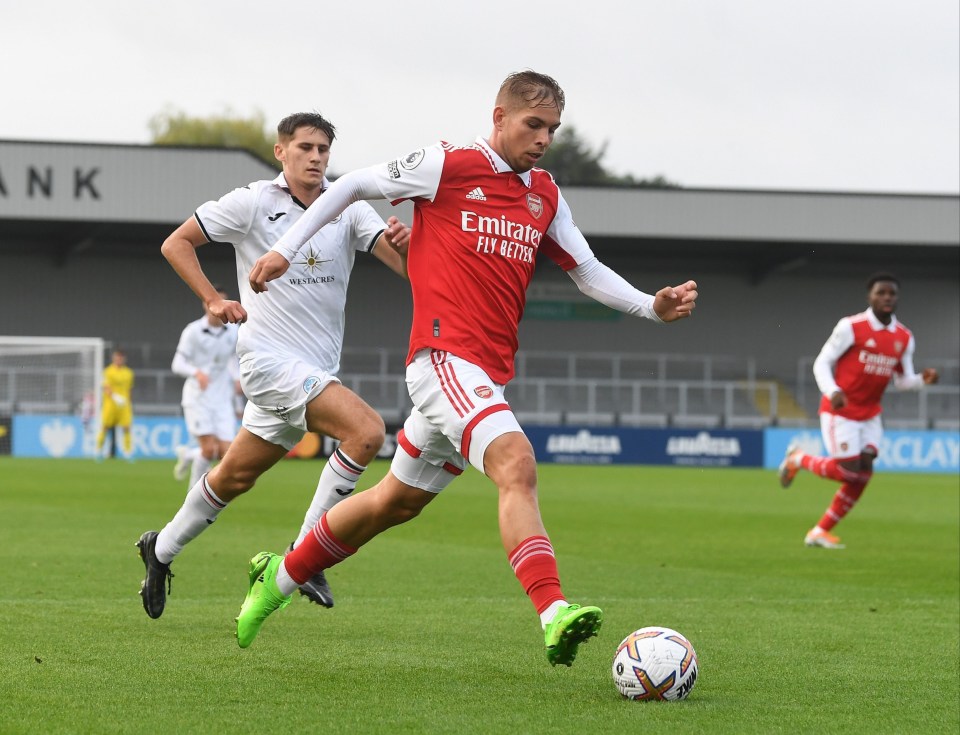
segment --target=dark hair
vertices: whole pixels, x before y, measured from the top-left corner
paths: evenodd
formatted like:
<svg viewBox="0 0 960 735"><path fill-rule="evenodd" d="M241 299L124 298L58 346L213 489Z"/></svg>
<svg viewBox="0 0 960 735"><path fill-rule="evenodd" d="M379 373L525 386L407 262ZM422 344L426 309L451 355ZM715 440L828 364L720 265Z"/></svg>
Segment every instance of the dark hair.
<svg viewBox="0 0 960 735"><path fill-rule="evenodd" d="M523 101L532 106L548 106L555 105L561 113L565 105L565 96L563 90L552 77L529 70L524 71L512 73L503 81L497 96L497 105L506 105L509 101L516 102Z"/></svg>
<svg viewBox="0 0 960 735"><path fill-rule="evenodd" d="M277 127L278 137L281 141L291 139L300 127L307 127L318 130L326 134L332 144L335 138L336 132L334 125L318 113L301 112L290 115L281 120Z"/></svg>
<svg viewBox="0 0 960 735"><path fill-rule="evenodd" d="M879 282L891 282L900 287L899 279L891 273L887 272L878 272L871 275L868 280L866 286L868 292L871 291L874 285Z"/></svg>

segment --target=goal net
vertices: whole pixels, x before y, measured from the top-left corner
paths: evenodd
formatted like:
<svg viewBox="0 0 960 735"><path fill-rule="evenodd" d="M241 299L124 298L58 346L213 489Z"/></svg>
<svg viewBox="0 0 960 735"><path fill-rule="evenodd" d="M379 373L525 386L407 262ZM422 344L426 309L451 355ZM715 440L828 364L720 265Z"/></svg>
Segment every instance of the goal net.
<svg viewBox="0 0 960 735"><path fill-rule="evenodd" d="M0 414L43 414L72 415L80 418L85 428L94 426L99 415L105 343L99 338L36 337L0 336Z"/></svg>

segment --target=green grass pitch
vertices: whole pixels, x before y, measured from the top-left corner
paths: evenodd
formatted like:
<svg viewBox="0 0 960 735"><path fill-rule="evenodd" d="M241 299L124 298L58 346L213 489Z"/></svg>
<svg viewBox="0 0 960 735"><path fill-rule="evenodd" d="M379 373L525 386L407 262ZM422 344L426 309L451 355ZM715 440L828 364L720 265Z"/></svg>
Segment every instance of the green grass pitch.
<svg viewBox="0 0 960 735"><path fill-rule="evenodd" d="M602 606L606 618L600 636L583 647L573 668L551 668L546 661L538 619L505 560L496 525L496 494L486 478L469 469L416 520L381 537L329 574L337 606L327 611L299 599L271 618L250 650L236 647L233 619L245 594L247 560L260 549L279 551L295 536L322 465L315 461L283 461L174 561L173 593L161 620L147 619L137 593L143 570L133 545L143 530L160 528L179 506L186 488L171 478L171 463L0 459L0 733L216 733L267 732L382 733L957 733L960 727L960 489L957 475L878 474L839 531L848 549L834 552L803 547L803 535L827 506L835 485L802 473L789 491L780 490L773 472L763 470L541 466L540 501L569 600ZM609 670L617 642L635 628L656 624L676 628L694 642L701 675L689 699L678 703L632 703L618 697ZM389 465L380 461L364 476L363 488L373 484Z"/></svg>

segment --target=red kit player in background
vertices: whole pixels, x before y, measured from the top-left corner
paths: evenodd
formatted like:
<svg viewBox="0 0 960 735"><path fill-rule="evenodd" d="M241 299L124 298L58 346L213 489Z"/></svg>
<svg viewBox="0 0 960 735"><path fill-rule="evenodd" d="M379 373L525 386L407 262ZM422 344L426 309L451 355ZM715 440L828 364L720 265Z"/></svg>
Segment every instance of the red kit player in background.
<svg viewBox="0 0 960 735"><path fill-rule="evenodd" d="M551 144L564 108L564 93L552 78L529 71L511 75L501 86L492 115L493 133L464 147L440 143L386 163L350 173L338 179L250 271L252 290L267 291L267 283L283 274L310 234L334 219L350 202L364 199L413 200L415 213L407 261L414 306L406 380L414 407L401 432L390 472L373 488L343 501L322 516L311 534L284 559L264 551L251 561L249 592L236 623L240 647L250 646L267 615L286 604L299 579L343 561L376 535L415 516L471 463L497 486L500 536L513 571L539 614L549 663L571 665L580 643L597 633L603 616L597 607L568 604L561 589L554 551L541 519L537 497L537 471L533 449L503 395L504 386L513 376L519 324L538 253L560 265L586 295L613 308L660 323L690 316L698 294L693 280L649 294L639 291L595 258L550 173L534 167Z"/></svg>
<svg viewBox="0 0 960 735"><path fill-rule="evenodd" d="M930 367L915 374L913 363L915 343L912 333L894 317L899 295L899 280L889 273L878 273L869 278L867 285L869 308L864 312L841 319L814 362L813 372L822 395L820 414L823 440L829 456L823 457L805 454L793 443L779 469L781 486L789 487L800 468L842 484L822 518L805 536L806 545L834 549L845 548L831 531L858 501L870 479L883 435L881 399L891 379L899 390L917 389L938 382L938 372Z"/></svg>

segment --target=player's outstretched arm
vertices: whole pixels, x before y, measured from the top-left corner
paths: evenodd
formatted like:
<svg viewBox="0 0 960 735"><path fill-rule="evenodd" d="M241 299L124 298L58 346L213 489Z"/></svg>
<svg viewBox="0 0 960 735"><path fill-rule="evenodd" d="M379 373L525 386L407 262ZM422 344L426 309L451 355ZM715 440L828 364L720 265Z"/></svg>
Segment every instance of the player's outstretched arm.
<svg viewBox="0 0 960 735"><path fill-rule="evenodd" d="M664 323L692 316L698 294L696 281L690 280L682 284L674 287L665 287L655 294L653 309Z"/></svg>

